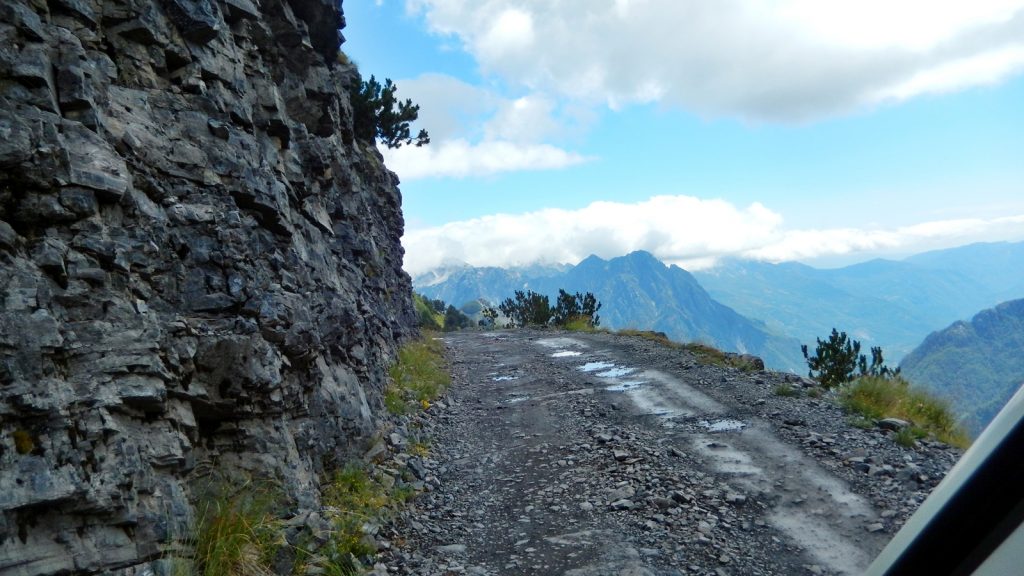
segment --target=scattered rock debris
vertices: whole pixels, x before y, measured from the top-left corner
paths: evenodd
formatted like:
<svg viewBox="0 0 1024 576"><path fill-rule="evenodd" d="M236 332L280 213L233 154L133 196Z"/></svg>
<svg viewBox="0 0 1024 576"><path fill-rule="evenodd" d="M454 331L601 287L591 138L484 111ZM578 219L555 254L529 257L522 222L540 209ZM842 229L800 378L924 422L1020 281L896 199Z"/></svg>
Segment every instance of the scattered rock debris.
<svg viewBox="0 0 1024 576"><path fill-rule="evenodd" d="M425 491L385 529L388 540L375 571L379 574L451 575L456 574L674 575L681 574L848 574L862 571L959 457L960 450L924 440L914 449L903 448L888 438L889 428L852 428L846 414L827 397L778 397L772 390L785 382L804 388L806 379L789 374L701 365L693 355L636 337L520 330L487 333L465 332L445 337L453 363L454 383L440 411L436 405L425 416L431 439L430 455L422 460ZM642 384L621 390L608 390L608 384L628 378ZM495 381L489 374L516 372L516 380ZM591 367L624 369L602 378ZM723 421L730 425L713 428L708 424Z"/></svg>

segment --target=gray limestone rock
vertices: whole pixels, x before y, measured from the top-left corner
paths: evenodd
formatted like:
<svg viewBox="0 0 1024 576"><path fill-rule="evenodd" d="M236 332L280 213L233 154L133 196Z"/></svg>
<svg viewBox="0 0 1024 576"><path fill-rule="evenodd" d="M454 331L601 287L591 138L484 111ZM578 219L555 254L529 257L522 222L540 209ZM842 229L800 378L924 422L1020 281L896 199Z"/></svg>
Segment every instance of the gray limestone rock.
<svg viewBox="0 0 1024 576"><path fill-rule="evenodd" d="M388 364L414 324L410 280L403 271L401 195L376 148L353 140L348 88L359 76L336 58L343 17L338 3L324 0L51 0L8 0L0 5L0 311L0 573L16 575L72 573L163 574L170 569L160 558L187 545L202 477L266 478L279 484L298 514L319 508L319 475L366 452L384 413L382 398ZM410 466L426 479L428 470L418 460Z"/></svg>

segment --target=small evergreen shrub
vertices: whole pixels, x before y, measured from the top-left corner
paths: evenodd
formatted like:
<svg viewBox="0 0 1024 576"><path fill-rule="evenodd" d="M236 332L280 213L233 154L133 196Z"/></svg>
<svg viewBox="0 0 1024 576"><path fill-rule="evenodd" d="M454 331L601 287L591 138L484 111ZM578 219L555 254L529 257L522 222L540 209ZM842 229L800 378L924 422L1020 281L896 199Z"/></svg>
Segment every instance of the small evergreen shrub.
<svg viewBox="0 0 1024 576"><path fill-rule="evenodd" d="M598 313L602 305L591 292L585 294L579 293L571 294L560 288L559 293L551 313L551 320L556 326L594 328L600 325L600 318Z"/></svg>
<svg viewBox="0 0 1024 576"><path fill-rule="evenodd" d="M547 325L553 314L548 297L530 290L525 292L517 290L512 298L507 298L499 305L499 309L503 315L510 319L514 325L522 327L533 325Z"/></svg>
<svg viewBox="0 0 1024 576"><path fill-rule="evenodd" d="M421 129L416 137L411 137L410 124L418 118L419 105L412 104L411 98L402 102L395 97L397 86L388 78L382 86L372 75L369 80L361 82L350 94L353 111L355 136L361 140L373 142L376 138L389 148L398 148L404 145L413 144L418 147L430 143L428 132Z"/></svg>
<svg viewBox="0 0 1024 576"><path fill-rule="evenodd" d="M845 332L839 332L834 327L826 342L818 338L814 355L809 355L808 345L802 345L801 349L809 368L808 376L816 379L827 389L837 387L853 380L859 368L860 376L894 377L899 375L899 368L891 370L885 365L881 347L871 347L872 360L869 366L865 356L860 354L861 346L860 342L849 338Z"/></svg>
<svg viewBox="0 0 1024 576"><path fill-rule="evenodd" d="M470 327L474 324L471 318L451 305L448 305L444 317L444 331L448 332Z"/></svg>

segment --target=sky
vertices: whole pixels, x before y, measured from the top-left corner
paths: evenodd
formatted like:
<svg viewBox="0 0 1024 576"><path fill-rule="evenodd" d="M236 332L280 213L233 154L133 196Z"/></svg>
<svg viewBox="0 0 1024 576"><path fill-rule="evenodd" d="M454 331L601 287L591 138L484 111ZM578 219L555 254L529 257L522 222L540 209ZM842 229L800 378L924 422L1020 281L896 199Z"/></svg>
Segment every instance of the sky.
<svg viewBox="0 0 1024 576"><path fill-rule="evenodd" d="M414 276L448 265L520 266L538 263L575 263L594 253L606 259L641 249L692 270L732 257L832 266L983 241L1024 241L1024 0L557 0L345 0L344 50L364 75L395 80L399 95L421 105L416 126L430 132L431 144L382 150L386 165L400 176L405 219L405 269Z"/></svg>

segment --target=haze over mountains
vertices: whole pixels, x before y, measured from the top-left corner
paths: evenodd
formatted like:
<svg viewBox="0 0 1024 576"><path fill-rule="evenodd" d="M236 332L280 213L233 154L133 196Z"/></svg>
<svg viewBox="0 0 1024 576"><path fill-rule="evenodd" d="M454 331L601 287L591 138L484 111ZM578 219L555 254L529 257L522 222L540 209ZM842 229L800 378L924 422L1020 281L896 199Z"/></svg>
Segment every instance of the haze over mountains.
<svg viewBox="0 0 1024 576"><path fill-rule="evenodd" d="M845 331L865 345L882 346L890 363L895 364L921 342L927 334L1003 301L1024 295L1024 243L986 243L923 253L898 261L878 259L836 269L818 269L795 262L772 264L750 261L730 261L712 269L695 272L695 276L713 297L750 317L762 319L773 330L809 342L835 328Z"/></svg>
<svg viewBox="0 0 1024 576"><path fill-rule="evenodd" d="M701 340L729 351L748 352L762 356L769 367L803 373L806 369L798 346L839 328L868 346L883 346L888 364L896 364L930 333L1007 300L1024 295L1024 242L976 244L919 254L902 260L875 260L835 269L821 269L794 262L777 264L749 261L726 261L711 269L690 273L675 266L666 266L645 251L607 260L593 256L574 266L538 266L514 269L457 267L440 270L413 279L419 292L458 305L480 297L495 303L522 288L554 295L559 287L572 291L592 291L603 303L603 326L661 330L678 340Z"/></svg>

